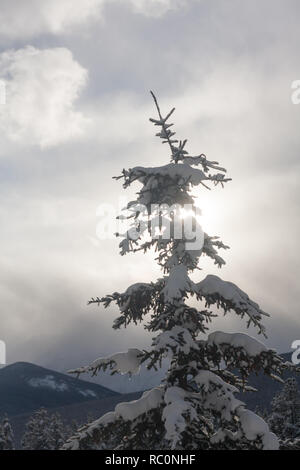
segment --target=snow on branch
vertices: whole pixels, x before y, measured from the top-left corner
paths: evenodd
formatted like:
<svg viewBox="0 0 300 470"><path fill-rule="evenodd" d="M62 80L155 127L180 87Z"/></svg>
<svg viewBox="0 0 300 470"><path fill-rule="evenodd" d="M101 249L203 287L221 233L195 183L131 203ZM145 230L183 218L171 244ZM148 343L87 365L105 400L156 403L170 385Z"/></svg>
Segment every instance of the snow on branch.
<svg viewBox="0 0 300 470"><path fill-rule="evenodd" d="M205 279L195 285L195 292L198 298L202 299L203 296L206 301L206 305L209 306L213 304L217 304L217 307L221 306L226 314L227 311L233 310L242 317L246 314L249 317L248 326L252 323L259 328L259 333L264 333L265 329L261 323L262 316L270 316L259 308L259 305L250 299L247 294L234 284L228 281L224 281L217 276L213 275L208 275Z"/></svg>
<svg viewBox="0 0 300 470"><path fill-rule="evenodd" d="M166 433L165 437L171 444L171 449L175 449L177 445L182 439L182 434L190 422L197 419L197 413L195 408L192 403L187 400L190 394L181 388L174 386L168 388L165 393L164 398L166 405L163 411L162 418L165 424Z"/></svg>
<svg viewBox="0 0 300 470"><path fill-rule="evenodd" d="M160 386L148 391L144 392L141 398L137 400L130 402L119 403L115 409L116 417L120 417L124 420L134 420L139 416L159 406L163 402L164 390L164 386Z"/></svg>
<svg viewBox="0 0 300 470"><path fill-rule="evenodd" d="M82 443L91 440L97 440L97 436L106 429L110 433L113 425L121 426L124 422L128 422L129 425L138 418L159 407L163 403L164 393L164 387L160 386L148 391L144 392L140 399L129 402L120 403L116 406L115 411L106 413L100 418L78 430L77 435L73 436L63 447L64 450L76 450L81 448Z"/></svg>
<svg viewBox="0 0 300 470"><path fill-rule="evenodd" d="M191 165L197 165L201 164L203 168L203 171L206 172L210 169L209 168L215 169L223 172L226 173L226 169L222 167L218 166L219 165L217 161L208 161L205 154L201 154L197 156L187 156L183 157L183 162L187 163Z"/></svg>
<svg viewBox="0 0 300 470"><path fill-rule="evenodd" d="M284 371L293 370L292 364L282 361L282 359L275 350L266 348L264 344L249 335L242 333L228 333L217 331L210 334L206 342L207 350L214 356L216 365L222 361L229 368L238 370L242 378L241 387L244 391L247 386L245 380L251 372L257 372L262 371L278 382L283 383L281 376Z"/></svg>
<svg viewBox="0 0 300 470"><path fill-rule="evenodd" d="M235 433L230 430L223 427L212 436L211 441L214 445L228 439L235 441L245 438L249 441L261 441L261 448L265 450L276 450L280 447L277 437L270 431L266 422L261 418L251 411L246 409L242 402L235 398L234 394L238 391L235 387L225 382L216 374L207 370L203 370L195 377L195 381L200 388L204 401L205 408L219 412L223 420L229 423L232 419L233 415L237 415L239 428Z"/></svg>
<svg viewBox="0 0 300 470"><path fill-rule="evenodd" d="M259 416L250 410L240 407L237 411L243 433L247 440L252 441L257 440L255 439L260 438L262 442L262 446L263 450L279 450L279 443L278 439L274 433L270 432L268 424Z"/></svg>
<svg viewBox="0 0 300 470"><path fill-rule="evenodd" d="M168 277L165 278L165 285L161 292L164 296L165 303L173 303L173 301L177 299L181 299L185 294L187 292L191 291L193 284L189 277L187 273L187 267L183 264L173 266L170 270L170 273Z"/></svg>
<svg viewBox="0 0 300 470"><path fill-rule="evenodd" d="M116 302L122 314L122 315L115 320L113 328L117 329L122 326L126 326L131 320L135 323L142 320L143 316L156 306L156 301L160 294L160 292L163 286L163 280L159 279L156 283L136 283L128 287L124 293L120 293L116 292L101 298L97 297L90 300L87 304L93 304L95 303L99 305L103 303L106 309L112 302Z"/></svg>
<svg viewBox="0 0 300 470"><path fill-rule="evenodd" d="M164 331L155 337L152 344L157 351L168 351L172 352L171 357L176 353L182 352L187 355L191 349L198 349L197 343L193 339L191 333L185 328L179 326L175 326L170 330Z"/></svg>
<svg viewBox="0 0 300 470"><path fill-rule="evenodd" d="M205 175L203 171L196 168L192 168L189 164L181 163L177 164L171 163L165 165L157 167L146 167L138 166L128 170L125 175L125 182L126 186L137 180L142 183L145 183L145 180L151 176L158 177L167 177L180 183L189 183L194 186L200 184L204 180L210 179Z"/></svg>
<svg viewBox="0 0 300 470"><path fill-rule="evenodd" d="M90 365L68 371L70 373L79 375L83 373L92 373L92 375L96 375L101 369L104 371L110 368L112 376L114 373L127 374L138 374L140 370L141 359L143 352L138 349L132 348L125 352L121 352L105 357L101 357L94 361Z"/></svg>
<svg viewBox="0 0 300 470"><path fill-rule="evenodd" d="M206 349L206 353L217 369L222 363L222 376L224 372L223 368L226 367L227 373L230 370L238 371L241 379L236 383L240 389L244 391L249 388L246 381L248 376L253 372L257 373L260 371L277 381L283 383L282 374L286 371L295 371L294 366L288 362L284 362L274 349L269 349L262 343L249 335L242 333L228 333L217 331L208 335L207 341L198 341L199 345Z"/></svg>
<svg viewBox="0 0 300 470"><path fill-rule="evenodd" d="M228 383L224 382L224 380L216 374L215 373L208 370L200 370L196 377L194 379L195 383L206 393L210 391L211 391L211 387L212 385L214 390L216 387L223 388L226 393L229 392L238 392L238 389L232 385Z"/></svg>
<svg viewBox="0 0 300 470"><path fill-rule="evenodd" d="M239 419L240 428L237 432L233 432L229 429L224 428L217 431L211 438L211 443L220 446L220 443L227 443L224 447L228 449L228 441L234 444L236 442L242 441L247 442L251 441L256 443L255 448L259 448L263 450L279 450L279 443L278 439L274 433L270 431L268 424L259 416L250 410L248 410L241 406L235 411Z"/></svg>
<svg viewBox="0 0 300 470"><path fill-rule="evenodd" d="M237 407L245 404L237 399L233 394L238 392L237 388L232 385L227 383L219 376L213 372L208 370L200 370L194 379L195 382L198 386L200 395L203 401L203 405L206 410L212 410L219 413L222 420L230 422Z"/></svg>
<svg viewBox="0 0 300 470"><path fill-rule="evenodd" d="M209 334L207 342L208 345L215 345L221 347L225 345L237 348L243 348L249 356L256 356L267 350L266 346L262 343L254 338L246 334L242 333L228 333L217 331Z"/></svg>
<svg viewBox="0 0 300 470"><path fill-rule="evenodd" d="M158 183L157 178L164 178L166 183L167 179L179 185L187 185L196 186L203 183L203 181L212 181L216 184L220 183L222 184L230 180L230 178L225 178L223 174L219 173L215 175L206 175L202 170L192 167L184 162L182 163L171 163L157 167L146 167L138 166L127 170L123 170L122 176L124 179L123 187L126 188L136 181L138 181L144 185L143 189L140 192L144 197L139 197L138 202L144 204L148 203L147 197L145 193L149 193L149 197L152 191L157 188Z"/></svg>

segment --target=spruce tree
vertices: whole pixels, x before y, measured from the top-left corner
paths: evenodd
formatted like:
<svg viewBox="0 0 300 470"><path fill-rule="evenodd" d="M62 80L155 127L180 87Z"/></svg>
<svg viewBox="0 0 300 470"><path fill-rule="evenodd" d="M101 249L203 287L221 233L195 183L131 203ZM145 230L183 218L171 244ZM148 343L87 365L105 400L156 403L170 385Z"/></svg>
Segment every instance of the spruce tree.
<svg viewBox="0 0 300 470"><path fill-rule="evenodd" d="M0 421L0 451L4 450L5 442L3 435L2 423Z"/></svg>
<svg viewBox="0 0 300 470"><path fill-rule="evenodd" d="M34 412L34 413L26 424L26 428L22 440L22 449L27 450L51 450L51 446L49 434L49 427L50 421L48 413L46 409L43 408Z"/></svg>
<svg viewBox="0 0 300 470"><path fill-rule="evenodd" d="M70 431L69 427L64 424L59 413L55 413L50 416L49 431L49 438L50 442L51 450L59 450L63 445L67 439L70 435Z"/></svg>
<svg viewBox="0 0 300 470"><path fill-rule="evenodd" d="M276 433L280 440L295 439L300 437L300 395L297 382L294 377L286 380L286 381L281 391L276 395L274 397L271 404L271 413L268 420L269 425L272 431Z"/></svg>
<svg viewBox="0 0 300 470"><path fill-rule="evenodd" d="M14 450L14 435L12 427L8 418L9 417L5 417L2 423L1 432L1 440L3 444L2 450Z"/></svg>
<svg viewBox="0 0 300 470"><path fill-rule="evenodd" d="M212 185L224 184L231 180L225 176L226 170L214 161L209 161L204 154L190 156L186 149L187 140L177 141L170 118L175 108L163 117L155 95L151 92L159 117L149 119L160 131L156 134L169 149L171 161L163 166L153 167L138 166L124 171L115 179L122 179L124 189L137 182L141 185L136 200L129 203L121 219L126 219L130 225L125 233L116 235L123 237L119 245L121 255L139 251L146 252L153 248L163 276L155 281L132 284L125 292L92 298L88 304L103 304L105 308L115 302L121 313L112 327L117 329L146 320L144 326L154 337L151 350L133 349L94 361L91 365L70 371L79 374L87 371L95 374L101 370L131 374L138 373L141 364L145 362L149 369L159 367L164 356L170 357L170 367L162 384L143 394L141 398L133 402L118 404L114 411L83 427L65 445L64 449L83 449L93 445L110 449L257 449L278 449L278 440L263 419L250 410L235 396L237 392L248 389L247 378L251 372L261 371L276 379L285 366L274 350L267 349L259 340L242 333L207 332L215 314L210 309L211 305L225 313L232 311L257 329L257 334L266 335L262 320L267 314L237 286L214 275L208 275L199 282L195 277L201 255L207 256L220 268L226 263L218 252L228 248L219 238L202 232L198 218L192 188L199 185L205 190Z"/></svg>
<svg viewBox="0 0 300 470"><path fill-rule="evenodd" d="M70 430L63 423L59 414L57 413L50 415L46 409L43 408L36 411L31 417L27 423L24 435L22 439L22 448L25 450L59 450L70 435Z"/></svg>

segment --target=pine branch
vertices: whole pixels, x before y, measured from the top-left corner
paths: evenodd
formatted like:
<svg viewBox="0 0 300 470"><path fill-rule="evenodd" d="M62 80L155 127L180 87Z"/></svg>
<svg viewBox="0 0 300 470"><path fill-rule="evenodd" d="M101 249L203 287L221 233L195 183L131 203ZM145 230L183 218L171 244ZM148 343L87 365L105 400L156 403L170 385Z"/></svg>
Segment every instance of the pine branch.
<svg viewBox="0 0 300 470"><path fill-rule="evenodd" d="M176 140L171 140L171 137L176 134L168 129L174 124L166 124L167 121L176 109L172 108L168 115L163 119L158 102L156 97L152 91L150 91L157 109L160 120L159 121L152 118L149 120L156 125L161 125L163 133L157 135L166 140L163 143L167 142L170 148L172 156L172 160L174 160L178 164L179 156L182 152L187 153L183 150L187 140L180 141L178 149L173 144L179 142Z"/></svg>

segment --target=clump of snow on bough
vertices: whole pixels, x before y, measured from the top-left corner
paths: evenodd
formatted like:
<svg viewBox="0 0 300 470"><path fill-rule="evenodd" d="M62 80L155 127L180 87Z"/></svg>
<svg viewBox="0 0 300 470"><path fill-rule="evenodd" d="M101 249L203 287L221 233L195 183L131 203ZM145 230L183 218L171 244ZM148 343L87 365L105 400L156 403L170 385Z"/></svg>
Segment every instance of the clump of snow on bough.
<svg viewBox="0 0 300 470"><path fill-rule="evenodd" d="M227 383L218 375L208 370L203 370L195 377L195 381L202 391L204 400L204 408L220 412L223 420L229 423L234 415L238 418L240 429L235 433L223 427L212 436L211 440L212 444L217 444L224 441L227 438L233 441L239 440L243 437L250 441L261 439L263 450L277 450L280 446L277 438L269 429L269 427L263 419L251 411L245 408L245 404L235 397L234 393L238 392L237 388Z"/></svg>
<svg viewBox="0 0 300 470"><path fill-rule="evenodd" d="M228 333L217 331L209 334L207 342L208 345L215 345L219 347L227 345L237 348L243 348L249 356L256 356L268 350L264 344L252 337L246 334L242 333Z"/></svg>
<svg viewBox="0 0 300 470"><path fill-rule="evenodd" d="M140 399L129 402L120 403L116 406L115 411L106 413L100 418L78 430L77 435L71 438L63 447L64 450L78 450L82 441L93 436L94 431L96 431L104 427L109 426L116 422L117 420L121 419L125 421L133 421L140 416L160 406L163 402L164 392L164 386L160 386L149 391L145 391Z"/></svg>
<svg viewBox="0 0 300 470"><path fill-rule="evenodd" d="M187 399L190 395L181 388L175 386L167 388L164 398L166 405L163 411L162 418L165 424L166 433L165 438L171 442L171 449L175 449L181 438L181 436L187 425L187 413L189 416L189 422L197 418L197 413L195 409Z"/></svg>
<svg viewBox="0 0 300 470"><path fill-rule="evenodd" d="M252 323L258 327L259 327L260 332L264 333L265 329L260 322L263 316L269 316L269 314L261 310L258 304L251 300L248 295L232 282L224 281L217 276L213 275L207 275L203 280L195 285L194 293L200 298L204 297L208 306L216 303L218 307L221 306L224 310L226 312L232 309L238 314L243 317L246 314L249 318L248 326Z"/></svg>
<svg viewBox="0 0 300 470"><path fill-rule="evenodd" d="M156 336L153 340L153 345L155 348L155 350L162 351L166 351L165 355L172 357L172 352L176 351L178 352L180 351L188 355L191 349L192 348L196 349L197 345L192 337L191 333L186 329L179 326L175 326L170 330L165 331Z"/></svg>
<svg viewBox="0 0 300 470"><path fill-rule="evenodd" d="M110 368L112 374L117 372L121 374L137 374L140 372L140 368L142 351L133 347L126 352L121 352L105 357L101 357L91 363L90 365L69 371L69 373L79 374L93 372L91 373L95 374L101 369L105 370L108 368Z"/></svg>
<svg viewBox="0 0 300 470"><path fill-rule="evenodd" d="M182 264L173 266L170 270L170 275L166 278L165 285L161 292L163 293L165 302L167 303L171 303L176 299L181 299L184 292L191 290L193 284L189 277L187 273L187 267Z"/></svg>

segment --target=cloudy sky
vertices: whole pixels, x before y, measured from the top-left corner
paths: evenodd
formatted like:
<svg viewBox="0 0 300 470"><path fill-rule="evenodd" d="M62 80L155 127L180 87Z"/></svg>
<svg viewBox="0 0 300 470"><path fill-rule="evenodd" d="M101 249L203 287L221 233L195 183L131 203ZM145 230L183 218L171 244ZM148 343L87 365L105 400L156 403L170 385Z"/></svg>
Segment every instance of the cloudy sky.
<svg viewBox="0 0 300 470"><path fill-rule="evenodd" d="M191 154L205 153L209 159L219 161L233 179L225 188L198 191L203 213L202 226L210 235L219 235L232 249L224 254L227 264L221 272L208 261L203 261L199 280L207 273L216 274L239 285L272 316L267 320L268 346L287 352L293 340L300 339L299 292L299 188L300 106L291 102L291 83L300 78L299 46L300 34L298 22L300 6L297 0L82 0L0 0L0 79L6 90L6 104L0 104L1 248L0 257L1 339L6 341L8 363L24 360L61 370L82 365L101 355L149 343L148 335L139 327L116 332L110 328L117 311L85 306L89 297L123 290L133 282L154 280L160 274L150 256L136 255L119 257L117 239L98 240L96 231L100 220L98 209L101 204L119 204L119 196L126 196L120 183L111 179L125 167L167 164L169 155L157 139L148 118L155 113L149 92L152 88L158 96L163 110L176 106L174 119L179 137L187 138ZM228 331L245 331L244 324L230 314L214 323L213 328Z"/></svg>

